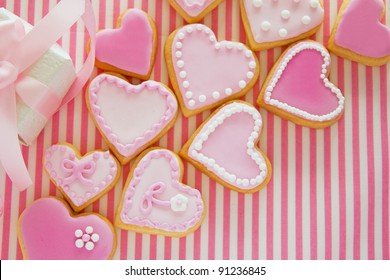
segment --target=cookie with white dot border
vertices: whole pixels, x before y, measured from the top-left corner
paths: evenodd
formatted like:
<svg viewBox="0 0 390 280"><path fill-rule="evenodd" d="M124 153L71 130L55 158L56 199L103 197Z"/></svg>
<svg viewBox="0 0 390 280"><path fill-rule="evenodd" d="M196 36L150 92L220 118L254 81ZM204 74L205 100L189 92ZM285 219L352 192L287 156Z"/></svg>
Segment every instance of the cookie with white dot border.
<svg viewBox="0 0 390 280"><path fill-rule="evenodd" d="M331 58L329 53L323 45L314 41L306 40L291 46L285 51L274 65L264 83L258 98L258 104L262 107L272 112L281 117L300 125L315 128L325 128L335 123L343 115L344 109L344 98L341 90L328 79L331 62Z"/></svg>
<svg viewBox="0 0 390 280"><path fill-rule="evenodd" d="M224 186L236 191L244 193L253 193L258 191L266 185L272 176L272 169L271 164L264 152L262 152L258 146L263 124L261 116L259 112L254 106L249 103L241 101L232 101L217 109L197 130L183 147L179 154L198 169Z"/></svg>
<svg viewBox="0 0 390 280"><path fill-rule="evenodd" d="M252 51L242 43L227 41L218 41L213 31L205 25L201 24L193 24L179 28L170 35L165 46L165 57L171 82L184 116L188 117L219 106L227 101L239 98L245 94L253 87L257 80L260 72L258 60Z"/></svg>
<svg viewBox="0 0 390 280"><path fill-rule="evenodd" d="M317 32L324 18L324 12L322 0L240 0L241 17L244 24L245 30L248 37L249 45L252 49L258 51L283 46L308 37Z"/></svg>
<svg viewBox="0 0 390 280"><path fill-rule="evenodd" d="M194 23L198 22L219 5L223 0L168 0L169 4L189 23Z"/></svg>
<svg viewBox="0 0 390 280"><path fill-rule="evenodd" d="M78 215L74 214L64 200L56 197L47 197L36 200L32 205L25 209L19 218L17 231L18 237L24 259L37 260L102 260L111 259L115 252L117 242L114 227L108 219L96 213L85 213Z"/></svg>

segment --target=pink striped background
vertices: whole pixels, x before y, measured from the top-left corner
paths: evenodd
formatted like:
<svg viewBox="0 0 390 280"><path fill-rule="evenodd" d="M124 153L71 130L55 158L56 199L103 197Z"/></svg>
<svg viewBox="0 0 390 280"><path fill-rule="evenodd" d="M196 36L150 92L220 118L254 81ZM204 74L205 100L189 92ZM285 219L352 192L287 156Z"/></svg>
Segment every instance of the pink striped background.
<svg viewBox="0 0 390 280"><path fill-rule="evenodd" d="M118 246L114 259L386 259L390 258L389 229L389 160L390 64L380 67L368 67L333 56L331 78L344 92L346 99L346 115L335 125L322 131L297 126L261 109L265 125L260 147L266 151L273 165L274 175L268 186L254 195L244 195L226 189L185 163L184 182L197 188L203 193L208 211L206 218L200 229L193 234L181 239L138 234L117 229ZM55 115L35 144L28 148L23 148L23 153L34 181L34 187L21 193L14 188L4 172L0 169L0 194L5 198L5 212L0 221L0 237L1 259L22 259L22 254L17 241L16 227L19 214L37 198L60 194L42 171L42 154L47 147L59 141L67 141L80 148L82 153L98 148L107 148L90 118L82 94ZM113 27L120 12L132 7L143 9L154 18L158 27L159 47L152 79L168 83L168 78L163 56L163 45L169 33L183 24L183 19L171 8L166 0L93 0L99 29ZM239 0L225 0L220 6L204 19L204 23L211 27L220 39L246 42L246 36L240 19ZM0 0L0 7L5 7L33 24L41 18L56 4L57 0ZM173 129L156 144L177 151L210 113L206 113L187 119L180 116ZM78 67L82 64L87 39L82 24L78 24L59 43L68 51ZM86 210L103 214L112 221L130 165L124 167L124 177L112 191ZM282 48L257 53L261 64L261 77L254 89L245 96L245 101L254 102L268 71L281 53ZM323 26L313 39L326 43L333 23L342 0L324 0L326 15ZM390 16L390 2L386 0L389 4L386 11ZM386 22L390 25L389 15Z"/></svg>

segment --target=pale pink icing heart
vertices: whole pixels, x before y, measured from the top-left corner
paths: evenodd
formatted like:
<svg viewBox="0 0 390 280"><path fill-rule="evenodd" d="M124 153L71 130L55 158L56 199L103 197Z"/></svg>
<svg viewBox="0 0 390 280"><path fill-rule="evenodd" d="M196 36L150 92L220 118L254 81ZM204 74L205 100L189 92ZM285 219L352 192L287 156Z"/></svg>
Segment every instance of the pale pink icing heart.
<svg viewBox="0 0 390 280"><path fill-rule="evenodd" d="M251 32L254 39L257 43L264 43L290 39L301 35L313 29L322 23L324 11L319 1L317 0L290 0L286 1L264 0L241 0L246 13L246 17L249 23Z"/></svg>
<svg viewBox="0 0 390 280"><path fill-rule="evenodd" d="M209 119L202 126L197 132L189 147L186 156L196 162L230 186L239 191L253 191L258 190L260 186L264 185L269 178L270 174L268 159L261 153L256 145L260 135L262 127L262 119L260 114L253 106L248 103L240 102L233 102L222 107Z"/></svg>
<svg viewBox="0 0 390 280"><path fill-rule="evenodd" d="M341 16L336 33L335 39L335 43L340 46L349 49L358 54L365 56L377 58L384 57L390 55L390 28L380 22L381 15L384 8L384 4L383 0L373 0L369 1L365 0L351 0Z"/></svg>
<svg viewBox="0 0 390 280"><path fill-rule="evenodd" d="M108 29L98 32L96 36L96 59L101 62L105 63L128 72L134 73L142 76L146 76L151 68L154 45L153 42L153 28L146 13L137 9L130 9L123 15L119 29Z"/></svg>
<svg viewBox="0 0 390 280"><path fill-rule="evenodd" d="M202 13L208 6L214 2L216 1L214 0L174 0L187 14L193 17L195 17Z"/></svg>
<svg viewBox="0 0 390 280"><path fill-rule="evenodd" d="M244 93L251 88L258 76L258 64L253 52L241 43L226 41L217 42L216 38L212 30L206 26L201 24L194 24L185 26L176 32L172 42L171 52L173 68L178 86L179 87L175 90L179 92L183 106L189 111L203 110L220 105L224 100L231 99L231 96L240 93Z"/></svg>
<svg viewBox="0 0 390 280"><path fill-rule="evenodd" d="M179 236L187 232L192 230L199 225L203 217L204 205L199 191L180 182L182 174L181 164L177 156L173 152L163 149L153 149L144 153L136 164L135 168L129 178L118 209L116 220L116 225L126 229L130 226L136 226L141 228L140 231L151 232L145 228L162 231L168 235Z"/></svg>
<svg viewBox="0 0 390 280"><path fill-rule="evenodd" d="M162 132L172 125L177 115L178 107L176 99L174 95L167 87L160 83L152 81L148 81L136 86L130 84L124 80L112 75L103 74L98 76L91 82L88 93L88 100L90 111L99 129L109 143L113 146L113 150L121 162L125 163L135 156L145 147L156 141Z"/></svg>
<svg viewBox="0 0 390 280"><path fill-rule="evenodd" d="M61 200L52 197L50 198L43 198L36 201L28 208L23 212L19 219L18 228L18 236L22 249L23 254L25 259L38 260L92 260L107 259L111 258L115 250L116 243L113 225L108 220L97 214L86 214L76 217L71 216L67 207Z"/></svg>
<svg viewBox="0 0 390 280"><path fill-rule="evenodd" d="M77 151L68 144L64 145L54 145L48 148L45 154L44 161L44 166L49 176L70 203L73 209L78 212L93 202L103 194L113 187L119 176L120 172L119 165L113 156L109 152L95 151L81 158Z"/></svg>
<svg viewBox="0 0 390 280"><path fill-rule="evenodd" d="M340 90L326 78L331 62L329 52L320 44L313 41L304 41L293 46L284 53L273 70L272 74L264 85L265 92L263 96L263 102L268 105L272 106L306 120L317 122L324 122L336 119L342 114L344 107L344 98Z"/></svg>

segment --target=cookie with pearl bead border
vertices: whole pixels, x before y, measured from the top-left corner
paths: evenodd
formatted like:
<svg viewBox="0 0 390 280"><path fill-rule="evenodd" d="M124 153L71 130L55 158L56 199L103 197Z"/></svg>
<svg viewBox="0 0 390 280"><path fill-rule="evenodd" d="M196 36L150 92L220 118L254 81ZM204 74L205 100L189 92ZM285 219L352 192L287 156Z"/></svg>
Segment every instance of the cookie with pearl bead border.
<svg viewBox="0 0 390 280"><path fill-rule="evenodd" d="M287 1L277 0L240 0L240 4L241 16L251 49L257 51L265 50L290 44L297 41L307 38L318 31L324 19L324 12L322 0L291 0Z"/></svg>
<svg viewBox="0 0 390 280"><path fill-rule="evenodd" d="M78 214L74 213L67 203L62 198L50 196L48 197L40 198L36 200L22 212L18 219L17 230L18 239L24 259L33 260L105 260L112 259L115 253L117 245L116 233L113 224L105 217L97 213L89 212Z"/></svg>
<svg viewBox="0 0 390 280"><path fill-rule="evenodd" d="M258 79L260 71L258 59L250 49L242 43L223 40L218 42L214 33L208 26L201 24L191 24L179 28L170 35L165 45L165 58L171 83L180 105L182 112L185 117L189 117L219 106L228 101L236 99L244 95L254 86Z"/></svg>
<svg viewBox="0 0 390 280"><path fill-rule="evenodd" d="M315 41L310 40L306 40L297 43L289 47L280 57L273 66L262 87L257 102L259 106L283 118L300 125L312 128L325 128L335 123L340 119L344 112L345 106L345 100L341 90L328 79L331 62L331 57L327 49L321 44Z"/></svg>
<svg viewBox="0 0 390 280"><path fill-rule="evenodd" d="M54 184L68 202L75 212L79 212L98 200L113 188L119 180L121 173L121 166L117 159L108 151L100 150L92 150L83 156L76 147L69 143L59 143L49 147L44 154L43 162L44 170Z"/></svg>
<svg viewBox="0 0 390 280"><path fill-rule="evenodd" d="M243 193L254 193L265 187L271 178L272 174L272 167L270 162L266 155L259 147L260 138L263 125L262 118L259 112L252 104L242 101L236 100L227 103L219 108L208 117L204 122L193 134L178 154L196 167L200 171L216 181L220 184L235 191Z"/></svg>
<svg viewBox="0 0 390 280"><path fill-rule="evenodd" d="M208 14L218 6L223 0L168 0L169 4L189 23L195 23L200 21Z"/></svg>

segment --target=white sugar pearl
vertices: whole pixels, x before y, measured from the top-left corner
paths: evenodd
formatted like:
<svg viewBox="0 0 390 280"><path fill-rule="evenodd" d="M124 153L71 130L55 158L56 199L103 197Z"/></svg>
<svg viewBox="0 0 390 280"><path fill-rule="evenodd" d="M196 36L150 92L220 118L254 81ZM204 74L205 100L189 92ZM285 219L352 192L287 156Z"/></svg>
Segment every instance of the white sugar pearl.
<svg viewBox="0 0 390 280"><path fill-rule="evenodd" d="M184 61L183 60L179 60L178 62L177 60L177 65L179 68L183 68L184 66Z"/></svg>
<svg viewBox="0 0 390 280"><path fill-rule="evenodd" d="M256 68L256 62L255 61L251 61L249 64L249 68L254 69Z"/></svg>
<svg viewBox="0 0 390 280"><path fill-rule="evenodd" d="M75 237L81 237L83 235L83 231L81 229L77 229L75 232Z"/></svg>
<svg viewBox="0 0 390 280"><path fill-rule="evenodd" d="M318 0L311 0L310 2L310 6L313 8L318 8L319 4Z"/></svg>
<svg viewBox="0 0 390 280"><path fill-rule="evenodd" d="M181 49L182 47L182 43L181 42L177 42L175 45L177 49Z"/></svg>
<svg viewBox="0 0 390 280"><path fill-rule="evenodd" d="M247 78L250 79L252 79L254 77L254 73L252 72L248 72L247 74Z"/></svg>
<svg viewBox="0 0 390 280"><path fill-rule="evenodd" d="M249 186L249 180L247 179L243 179L242 182L244 186L245 187Z"/></svg>
<svg viewBox="0 0 390 280"><path fill-rule="evenodd" d="M308 25L311 21L311 20L310 16L303 16L301 20L304 25Z"/></svg>
<svg viewBox="0 0 390 280"><path fill-rule="evenodd" d="M268 21L263 21L261 24L261 29L264 31L269 31L271 28L271 23Z"/></svg>
<svg viewBox="0 0 390 280"><path fill-rule="evenodd" d="M214 91L212 94L212 95L214 99L218 99L220 97L220 93L218 91Z"/></svg>
<svg viewBox="0 0 390 280"><path fill-rule="evenodd" d="M191 91L187 91L185 94L186 98L188 99L192 98L193 94Z"/></svg>
<svg viewBox="0 0 390 280"><path fill-rule="evenodd" d="M282 10L281 13L281 17L284 19L289 19L291 14L290 11L285 9L286 10Z"/></svg>
<svg viewBox="0 0 390 280"><path fill-rule="evenodd" d="M93 242L95 242L99 241L100 238L98 234L94 233L95 234L92 234L91 238Z"/></svg>
<svg viewBox="0 0 390 280"><path fill-rule="evenodd" d="M196 103L194 100L190 100L188 103L188 104L190 107L194 107Z"/></svg>
<svg viewBox="0 0 390 280"><path fill-rule="evenodd" d="M93 242L88 242L85 244L85 248L89 251L93 250L95 245L94 244Z"/></svg>
<svg viewBox="0 0 390 280"><path fill-rule="evenodd" d="M205 95L200 95L199 97L199 101L202 103L204 103L207 99Z"/></svg>
<svg viewBox="0 0 390 280"><path fill-rule="evenodd" d="M185 35L184 33L180 32L178 35L179 40L180 39L184 39Z"/></svg>
<svg viewBox="0 0 390 280"><path fill-rule="evenodd" d="M182 52L178 51L175 53L175 54L177 58L181 58L182 56Z"/></svg>
<svg viewBox="0 0 390 280"><path fill-rule="evenodd" d="M221 46L220 43L216 43L218 44L214 44L216 45L214 46L216 50L219 50Z"/></svg>
<svg viewBox="0 0 390 280"><path fill-rule="evenodd" d="M287 36L288 33L286 29L282 28L281 28L278 33L279 33L279 36L283 38Z"/></svg>
<svg viewBox="0 0 390 280"><path fill-rule="evenodd" d="M240 80L242 81L239 81L239 87L242 89L246 87L246 82L244 80Z"/></svg>
<svg viewBox="0 0 390 280"><path fill-rule="evenodd" d="M252 52L249 50L247 50L246 53L246 57L248 57L248 58L252 56Z"/></svg>
<svg viewBox="0 0 390 280"><path fill-rule="evenodd" d="M87 226L85 230L85 232L89 234L93 233L93 227L91 226Z"/></svg>
<svg viewBox="0 0 390 280"><path fill-rule="evenodd" d="M180 75L181 78L185 78L187 75L187 73L185 71L181 71L179 75Z"/></svg>
<svg viewBox="0 0 390 280"><path fill-rule="evenodd" d="M190 84L188 81L184 81L183 83L183 87L186 88L187 88L191 85Z"/></svg>
<svg viewBox="0 0 390 280"><path fill-rule="evenodd" d="M225 94L227 95L231 95L233 92L234 91L230 88L226 88L225 90Z"/></svg>
<svg viewBox="0 0 390 280"><path fill-rule="evenodd" d="M257 8L261 7L263 3L263 1L261 0L253 0L253 6Z"/></svg>
<svg viewBox="0 0 390 280"><path fill-rule="evenodd" d="M226 48L230 50L233 49L233 43L231 42L229 42L226 44Z"/></svg>
<svg viewBox="0 0 390 280"><path fill-rule="evenodd" d="M188 33L192 33L193 32L193 28L190 26L189 25L186 29L186 30Z"/></svg>
<svg viewBox="0 0 390 280"><path fill-rule="evenodd" d="M75 246L78 248L83 248L84 244L84 243L81 239L77 239L75 243Z"/></svg>

